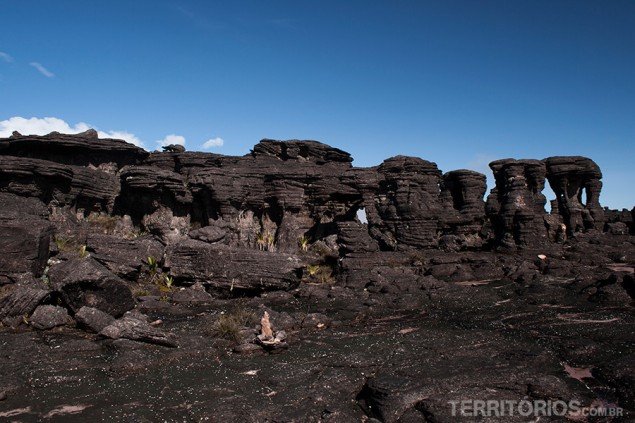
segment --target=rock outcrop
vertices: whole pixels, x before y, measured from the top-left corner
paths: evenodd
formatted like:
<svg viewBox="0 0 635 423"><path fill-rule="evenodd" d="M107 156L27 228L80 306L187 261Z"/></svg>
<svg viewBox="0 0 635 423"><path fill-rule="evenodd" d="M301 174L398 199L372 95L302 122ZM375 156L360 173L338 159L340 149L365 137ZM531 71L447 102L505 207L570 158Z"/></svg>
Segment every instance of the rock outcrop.
<svg viewBox="0 0 635 423"><path fill-rule="evenodd" d="M509 248L519 245L523 246L539 244L545 240L546 234L544 221L546 198L542 193L545 183L546 168L543 162L538 160L524 160L504 159L490 163L490 167L493 171L496 184L487 198L487 213L490 217L495 231L497 244Z"/></svg>
<svg viewBox="0 0 635 423"><path fill-rule="evenodd" d="M604 213L599 201L602 184L601 180L602 174L598 165L590 159L578 156L552 157L545 160L547 175L550 185L556 194L558 213L563 217L569 235L588 229L603 229L604 219Z"/></svg>
<svg viewBox="0 0 635 423"><path fill-rule="evenodd" d="M95 131L75 135L15 136L0 141L0 396L2 417L39 422L74 412L81 421L180 421L185 411L192 420L249 421L454 421L449 404L466 398L526 401L549 398L578 399L584 404L617 404L633 417L632 340L634 284L633 210L608 210L600 208L601 172L592 160L579 157L554 157L541 160L504 159L491 163L496 183L485 202L486 176L466 169L442 172L435 163L414 157L395 156L374 167L354 168L350 154L317 141L261 141L245 157L190 152L172 145L163 152L148 153L122 141L98 139ZM548 214L543 189L547 180L557 195ZM189 400L178 393L196 393Z"/></svg>
<svg viewBox="0 0 635 423"><path fill-rule="evenodd" d="M77 312L84 306L95 308L116 317L123 315L125 312L134 308L134 301L130 290L123 280L119 278L102 265L91 258L79 258L66 261L51 268L50 273L51 286L60 293L63 301L73 312Z"/></svg>

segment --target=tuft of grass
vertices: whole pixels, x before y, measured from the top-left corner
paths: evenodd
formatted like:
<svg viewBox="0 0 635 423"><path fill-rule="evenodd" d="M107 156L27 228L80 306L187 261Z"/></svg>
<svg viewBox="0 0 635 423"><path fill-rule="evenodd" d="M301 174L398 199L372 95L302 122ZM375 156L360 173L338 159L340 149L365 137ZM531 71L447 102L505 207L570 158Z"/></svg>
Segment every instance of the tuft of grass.
<svg viewBox="0 0 635 423"><path fill-rule="evenodd" d="M72 236L68 237L60 235L55 235L53 239L54 242L60 252L67 252L75 250L79 247L76 239Z"/></svg>
<svg viewBox="0 0 635 423"><path fill-rule="evenodd" d="M53 238L53 241L57 247L58 251L62 253L77 253L80 258L86 258L89 254L87 250L87 246L83 244L79 244L76 238L72 236L67 237L59 235L55 235Z"/></svg>
<svg viewBox="0 0 635 423"><path fill-rule="evenodd" d="M309 283L330 284L334 284L335 280L333 276L333 270L329 266L325 265L307 265L305 269L306 271L306 276L304 281Z"/></svg>
<svg viewBox="0 0 635 423"><path fill-rule="evenodd" d="M150 292L144 289L138 289L134 291L133 294L136 297L141 297L150 295Z"/></svg>
<svg viewBox="0 0 635 423"><path fill-rule="evenodd" d="M255 314L252 312L242 308L237 308L228 313L219 316L212 326L211 333L213 336L237 342L240 340L239 336L242 329L252 324L255 318Z"/></svg>
<svg viewBox="0 0 635 423"><path fill-rule="evenodd" d="M268 231L263 231L258 234L256 240L259 250L264 251L269 251L273 252L276 248L275 243L275 235Z"/></svg>
<svg viewBox="0 0 635 423"><path fill-rule="evenodd" d="M147 284L159 285L159 289L162 291L169 291L170 289L166 287L165 282L164 276L161 272L157 259L152 256L148 256L144 264L142 261L142 265L146 264L148 268L143 268L143 272L139 279L139 282Z"/></svg>

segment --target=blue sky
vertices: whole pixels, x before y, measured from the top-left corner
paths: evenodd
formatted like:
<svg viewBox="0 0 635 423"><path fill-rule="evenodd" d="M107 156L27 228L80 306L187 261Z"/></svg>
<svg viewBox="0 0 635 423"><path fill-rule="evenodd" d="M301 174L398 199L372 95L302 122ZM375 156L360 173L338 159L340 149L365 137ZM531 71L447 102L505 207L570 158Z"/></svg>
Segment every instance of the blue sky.
<svg viewBox="0 0 635 423"><path fill-rule="evenodd" d="M604 173L603 205L631 208L634 204L635 162L635 2L631 0L591 1L304 1L190 1L0 0L0 122L14 117L35 118L54 117L79 130L83 121L107 134L127 132L152 150L169 134L192 150L202 150L205 142L212 139L210 152L245 155L260 138L316 139L351 152L358 166L374 165L396 154L414 155L436 162L443 171L466 167L485 172L489 161L503 157L542 158L553 155L585 155L597 161Z"/></svg>

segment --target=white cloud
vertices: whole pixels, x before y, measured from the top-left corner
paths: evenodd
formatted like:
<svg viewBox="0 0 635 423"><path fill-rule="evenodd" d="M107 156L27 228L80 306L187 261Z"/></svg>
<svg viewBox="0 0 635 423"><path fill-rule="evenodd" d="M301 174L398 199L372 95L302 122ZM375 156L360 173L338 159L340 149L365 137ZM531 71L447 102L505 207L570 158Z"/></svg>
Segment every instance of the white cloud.
<svg viewBox="0 0 635 423"><path fill-rule="evenodd" d="M209 149L218 147L222 147L224 145L224 141L221 137L218 137L210 139L203 144L203 148L205 149Z"/></svg>
<svg viewBox="0 0 635 423"><path fill-rule="evenodd" d="M40 72L43 75L48 78L52 78L56 76L55 75L41 64L37 62L31 62L30 65Z"/></svg>
<svg viewBox="0 0 635 423"><path fill-rule="evenodd" d="M126 141L139 147L144 147L143 143L138 137L131 133L124 131L111 131L107 132L103 131L98 131L99 138L105 138L120 139Z"/></svg>
<svg viewBox="0 0 635 423"><path fill-rule="evenodd" d="M156 141L158 142L156 143L160 145L158 146L166 146L174 144L180 145L184 146L186 141L184 137L179 135L173 134L169 134L171 135L167 135L164 139Z"/></svg>
<svg viewBox="0 0 635 423"><path fill-rule="evenodd" d="M8 63L12 63L14 61L13 57L8 54L4 52L0 51L0 59L1 59Z"/></svg>
<svg viewBox="0 0 635 423"><path fill-rule="evenodd" d="M6 120L0 121L0 137L9 137L13 131L17 131L25 135L44 135L54 131L56 132L72 134L86 131L91 128L88 124L81 122L73 126L71 126L63 120L53 117L37 118L33 117L28 119L16 116Z"/></svg>
<svg viewBox="0 0 635 423"><path fill-rule="evenodd" d="M17 131L24 135L45 135L51 132L56 132L68 134L74 134L84 132L93 127L87 123L81 122L71 126L62 119L52 117L38 118L34 117L29 119L16 116L0 122L0 138L10 137L13 131ZM133 134L125 131L98 131L99 138L107 138L122 139L139 147L143 147L143 142Z"/></svg>

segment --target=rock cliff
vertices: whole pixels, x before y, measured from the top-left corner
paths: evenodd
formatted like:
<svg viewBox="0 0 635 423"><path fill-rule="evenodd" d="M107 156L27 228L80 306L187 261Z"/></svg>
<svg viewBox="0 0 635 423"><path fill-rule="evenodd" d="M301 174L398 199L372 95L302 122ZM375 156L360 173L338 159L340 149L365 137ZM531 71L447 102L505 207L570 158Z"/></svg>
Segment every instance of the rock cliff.
<svg viewBox="0 0 635 423"><path fill-rule="evenodd" d="M211 415L227 421L452 421L446 402L501 390L513 398L583 398L586 402L611 401L632 409L632 365L621 347L631 345L632 307L635 262L634 209L618 211L601 207L602 172L591 159L577 156L498 160L490 163L495 183L486 198L486 176L468 169L443 171L433 162L416 157L394 156L373 167L355 167L349 153L319 142L262 140L244 157L187 151L175 145L153 154L119 140L99 139L93 130L78 135L14 136L0 140L0 346L0 402L7 394L14 409L1 417L27 414L37 420L60 411L40 398L76 400L76 389L87 389L108 408L110 420L170 420L184 406L196 421ZM565 363L593 368L593 385L570 385ZM43 395L31 381L70 380L71 388L57 387L59 395ZM235 354L273 354L254 383L256 361L232 359ZM202 393L195 402L163 394L172 390ZM124 385L127 408L110 398ZM544 189L547 182L556 195L548 212ZM81 411L85 419L99 419L100 406ZM161 381L178 381L189 386L164 388ZM86 370L102 368L105 380ZM232 373L216 363L230 360ZM64 371L77 372L77 378L57 374ZM175 349L159 354L149 348ZM21 398L36 399L28 407ZM242 396L227 388L231 382Z"/></svg>

